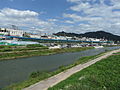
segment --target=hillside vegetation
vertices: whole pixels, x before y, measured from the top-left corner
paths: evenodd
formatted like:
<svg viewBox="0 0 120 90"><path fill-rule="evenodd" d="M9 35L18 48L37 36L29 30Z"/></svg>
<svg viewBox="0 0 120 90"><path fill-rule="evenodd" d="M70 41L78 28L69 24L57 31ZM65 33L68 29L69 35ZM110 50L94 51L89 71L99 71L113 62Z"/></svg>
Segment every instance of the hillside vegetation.
<svg viewBox="0 0 120 90"><path fill-rule="evenodd" d="M116 35L113 34L108 32L102 31L97 31L95 32L89 32L82 34L70 33L64 32L60 32L53 34L59 36L65 36L74 37L74 36L78 37L82 37L95 38L99 38L97 39L103 38L109 40L116 41L114 42L120 41L120 36Z"/></svg>

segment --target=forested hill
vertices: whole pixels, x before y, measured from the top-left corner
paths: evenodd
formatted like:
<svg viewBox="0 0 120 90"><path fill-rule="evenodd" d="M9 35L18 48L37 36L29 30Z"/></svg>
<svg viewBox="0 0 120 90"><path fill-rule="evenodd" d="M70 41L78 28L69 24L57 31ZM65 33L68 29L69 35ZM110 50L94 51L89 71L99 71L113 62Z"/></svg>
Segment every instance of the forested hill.
<svg viewBox="0 0 120 90"><path fill-rule="evenodd" d="M56 33L53 35L62 36L66 36L73 37L74 36L78 37L82 37L95 38L99 38L97 39L102 38L109 40L116 41L120 41L120 36L115 35L111 33L103 31L89 32L83 34L69 33L63 31L61 32Z"/></svg>

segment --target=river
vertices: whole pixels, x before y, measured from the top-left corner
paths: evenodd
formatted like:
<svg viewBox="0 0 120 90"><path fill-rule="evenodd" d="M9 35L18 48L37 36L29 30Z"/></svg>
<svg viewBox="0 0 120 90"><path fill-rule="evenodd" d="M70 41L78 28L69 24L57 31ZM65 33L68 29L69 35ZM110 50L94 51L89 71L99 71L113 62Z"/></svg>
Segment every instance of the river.
<svg viewBox="0 0 120 90"><path fill-rule="evenodd" d="M32 72L39 71L50 71L54 70L63 65L67 65L71 64L80 58L84 56L89 56L96 55L102 52L105 52L105 50L111 50L120 48L120 47L105 47L107 48L93 49L79 52L69 53L64 53L52 55L46 56L38 56L23 58L16 59L10 60L0 61L0 88L2 88L14 83L20 82L26 80Z"/></svg>

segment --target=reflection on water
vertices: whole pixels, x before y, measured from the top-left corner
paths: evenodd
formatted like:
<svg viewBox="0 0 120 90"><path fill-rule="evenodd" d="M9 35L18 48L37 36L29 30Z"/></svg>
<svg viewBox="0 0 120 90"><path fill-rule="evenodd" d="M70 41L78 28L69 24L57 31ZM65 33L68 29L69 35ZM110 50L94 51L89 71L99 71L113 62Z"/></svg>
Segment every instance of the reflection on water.
<svg viewBox="0 0 120 90"><path fill-rule="evenodd" d="M59 67L59 66L71 64L72 63L79 59L80 57L87 56L97 55L98 54L105 51L106 49L109 50L120 48L120 47L106 47L108 48L104 48L88 50L80 52L68 53L64 53L52 55L46 56L38 56L27 58L22 58L13 60L1 61L0 64L0 88L2 88L13 83L19 82L24 80L27 79L30 74L35 71L48 71L53 70Z"/></svg>

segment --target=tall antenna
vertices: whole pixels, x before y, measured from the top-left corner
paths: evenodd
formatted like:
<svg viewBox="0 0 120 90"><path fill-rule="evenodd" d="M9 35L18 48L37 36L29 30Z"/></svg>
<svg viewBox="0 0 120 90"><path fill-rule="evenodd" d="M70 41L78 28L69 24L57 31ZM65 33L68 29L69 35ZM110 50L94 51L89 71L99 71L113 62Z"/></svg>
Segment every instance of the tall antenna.
<svg viewBox="0 0 120 90"><path fill-rule="evenodd" d="M15 25L11 25L12 29L17 30L18 30L18 27Z"/></svg>

